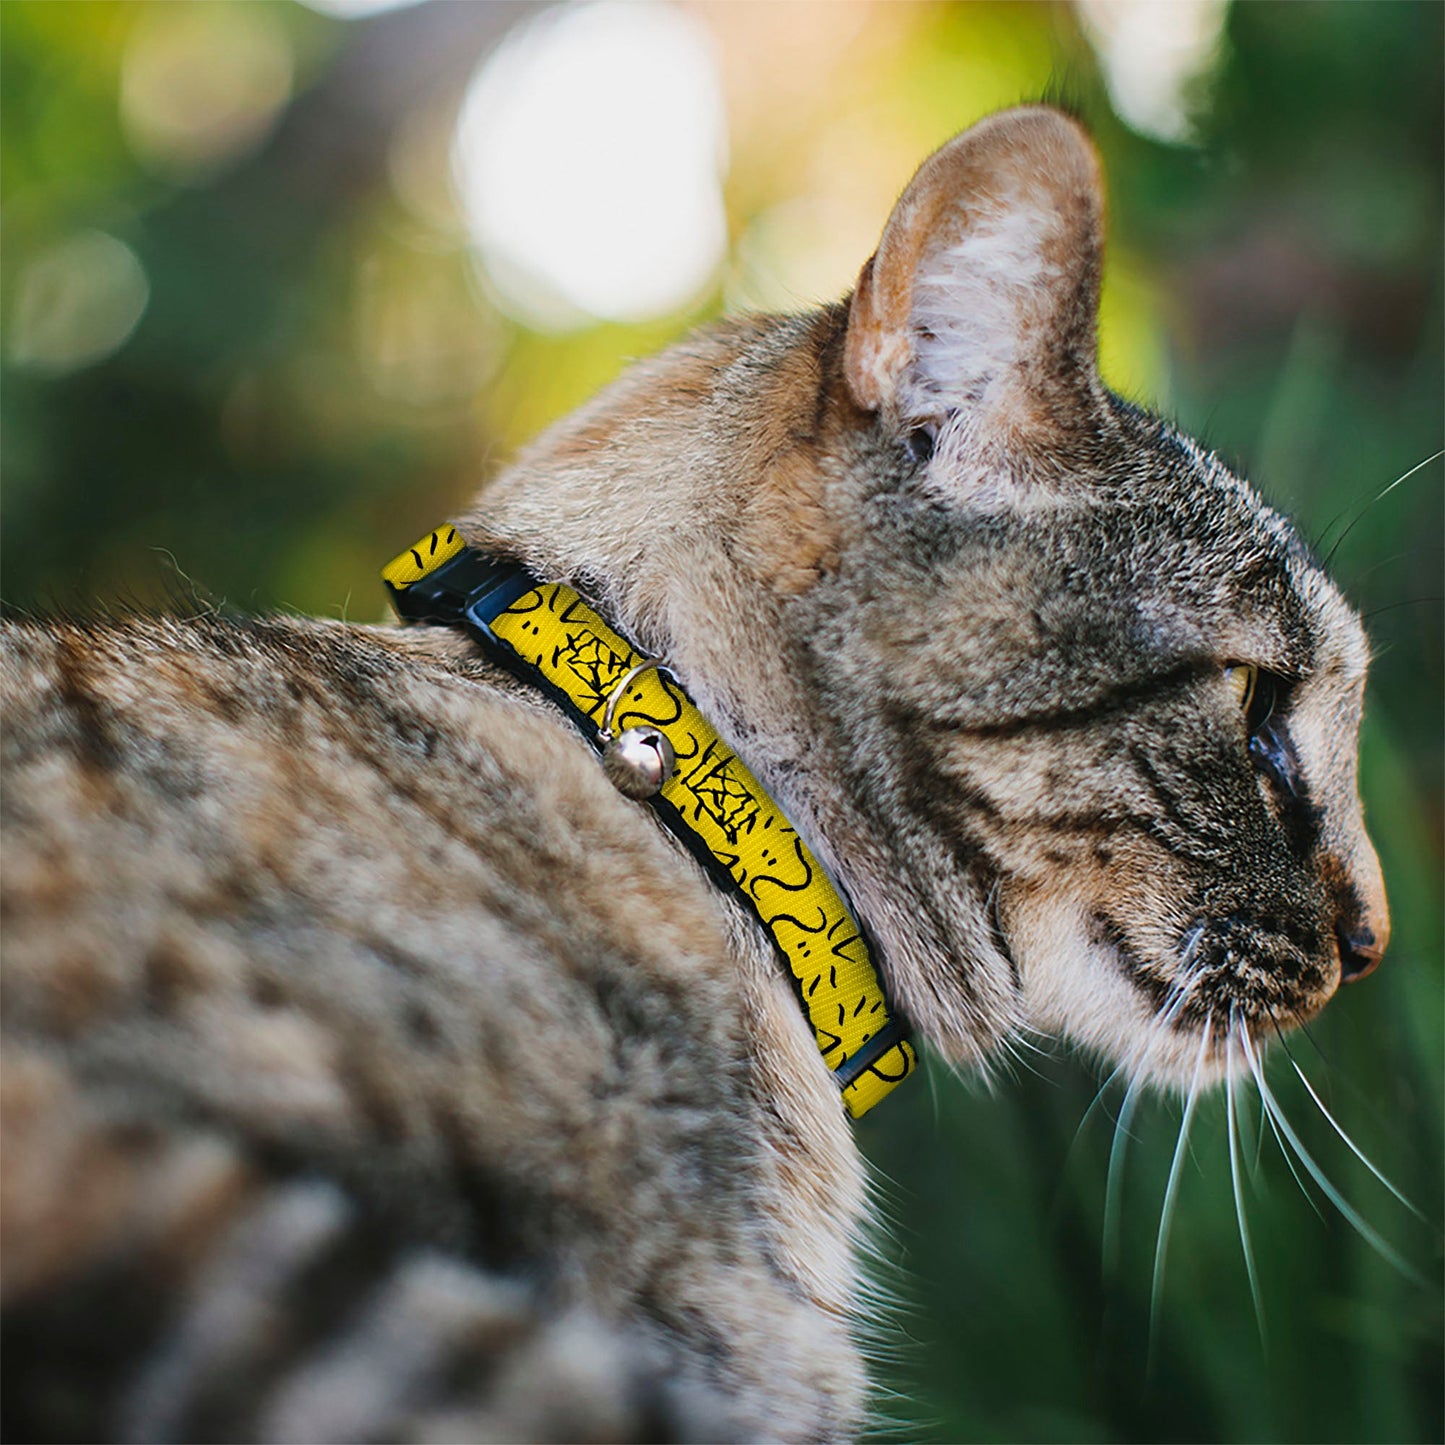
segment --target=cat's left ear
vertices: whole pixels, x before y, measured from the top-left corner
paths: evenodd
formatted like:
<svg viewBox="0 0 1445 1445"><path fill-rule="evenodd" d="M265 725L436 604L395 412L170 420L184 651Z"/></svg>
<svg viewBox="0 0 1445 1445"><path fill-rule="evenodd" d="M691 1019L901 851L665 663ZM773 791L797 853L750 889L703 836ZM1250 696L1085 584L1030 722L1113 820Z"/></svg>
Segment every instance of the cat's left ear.
<svg viewBox="0 0 1445 1445"><path fill-rule="evenodd" d="M1046 107L1025 107L990 117L945 145L924 163L895 206L876 253L863 268L851 305L845 353L846 380L853 399L861 408L920 423L964 411L984 436L1001 432L1016 441L1067 433L1093 412L1098 390L1095 335L1101 267L1103 194L1098 158L1087 135L1070 118Z"/></svg>

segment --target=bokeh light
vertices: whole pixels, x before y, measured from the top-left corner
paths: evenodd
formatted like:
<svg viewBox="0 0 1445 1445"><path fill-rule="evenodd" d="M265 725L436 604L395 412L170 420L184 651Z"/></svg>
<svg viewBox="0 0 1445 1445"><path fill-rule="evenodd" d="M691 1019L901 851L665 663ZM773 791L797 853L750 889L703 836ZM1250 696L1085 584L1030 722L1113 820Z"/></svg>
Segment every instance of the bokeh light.
<svg viewBox="0 0 1445 1445"><path fill-rule="evenodd" d="M382 12L409 7L421 3L423 0L301 0L308 8L333 17L346 20L365 19Z"/></svg>
<svg viewBox="0 0 1445 1445"><path fill-rule="evenodd" d="M1186 141L1191 137L1191 107L1199 100L1195 92L1218 63L1229 0L1077 0L1086 29L1098 49L1113 102L1121 118L1142 134L1173 142Z"/></svg>
<svg viewBox="0 0 1445 1445"><path fill-rule="evenodd" d="M125 131L137 155L155 169L174 178L201 176L255 148L265 137L292 92L293 56L286 29L266 6L206 1L202 3L164 5L147 10L133 29L123 61L119 102Z"/></svg>
<svg viewBox="0 0 1445 1445"><path fill-rule="evenodd" d="M92 364L114 353L131 335L144 312L149 298L149 286L143 269L133 250L115 236L96 230L85 230L61 240L26 263L19 278L8 340L8 359L16 365L56 375Z"/></svg>
<svg viewBox="0 0 1445 1445"><path fill-rule="evenodd" d="M602 0L592 4L548 10L507 41L480 70L463 103L455 140L455 178L464 210L498 301L514 316L542 328L567 328L594 318L634 322L667 314L698 300L720 267L727 237L720 182L726 154L723 106L706 32L683 12L652 1Z"/></svg>

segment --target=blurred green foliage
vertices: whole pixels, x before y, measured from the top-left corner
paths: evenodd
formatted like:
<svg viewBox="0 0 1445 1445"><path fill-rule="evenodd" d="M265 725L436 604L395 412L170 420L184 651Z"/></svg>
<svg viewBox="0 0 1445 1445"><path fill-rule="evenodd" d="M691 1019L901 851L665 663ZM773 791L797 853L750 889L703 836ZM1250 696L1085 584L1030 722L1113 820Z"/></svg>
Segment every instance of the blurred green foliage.
<svg viewBox="0 0 1445 1445"><path fill-rule="evenodd" d="M405 203L394 142L436 93L368 81L429 24L430 5L348 24L287 4L6 3L0 7L0 161L3 165L3 594L8 607L32 609L211 598L373 619L383 614L376 565L473 491L517 443L747 284L746 240L818 155L844 155L897 188L931 146L992 107L1037 95L1066 97L1096 129L1111 183L1112 245L1102 336L1105 373L1130 394L1163 407L1241 467L1312 538L1368 621L1376 651L1361 782L1391 894L1396 938L1382 972L1338 999L1293 1050L1342 1124L1426 1214L1415 1222L1354 1159L1278 1054L1271 1075L1301 1138L1367 1220L1428 1282L1403 1279L1308 1184L1297 1186L1271 1137L1246 1140L1247 1196L1269 1344L1260 1342L1242 1260L1220 1101L1200 1106L1151 1343L1150 1304L1157 1222L1179 1116L1171 1102L1146 1103L1135 1118L1119 1183L1119 1250L1106 1270L1103 1205L1121 1086L1067 1055L1039 1054L990 1092L935 1074L860 1126L892 1224L884 1282L904 1298L884 1374L899 1437L1008 1441L1423 1441L1443 1438L1440 1261L1442 1098L1441 463L1375 497L1441 446L1441 7L1408 3L1234 4L1217 64L1194 92L1194 144L1168 144L1134 133L1113 113L1097 60L1071 8L1043 4L703 7L733 68L765 77L728 93L735 128L726 195L734 251L714 297L686 316L546 336L505 317L470 262L464 233L445 213ZM262 92L279 54L289 92L245 145L176 169L146 150L120 102L137 47L177 12L207 10L235 25ZM101 356L77 362L40 261L95 231L123 243L145 277L139 324ZM70 296L96 335L124 331L134 276L122 253L111 290ZM768 91L762 57L786 11L808 108Z"/></svg>

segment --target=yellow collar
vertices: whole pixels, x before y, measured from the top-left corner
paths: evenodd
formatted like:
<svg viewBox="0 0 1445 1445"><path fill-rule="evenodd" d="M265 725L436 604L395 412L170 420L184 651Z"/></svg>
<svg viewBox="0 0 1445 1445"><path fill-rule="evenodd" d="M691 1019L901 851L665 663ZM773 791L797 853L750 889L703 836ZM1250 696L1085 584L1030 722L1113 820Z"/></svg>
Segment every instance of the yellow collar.
<svg viewBox="0 0 1445 1445"><path fill-rule="evenodd" d="M467 547L455 529L444 525L395 558L381 573L401 618L462 626L496 662L551 696L595 746L611 698L619 727L647 724L663 733L676 756L676 769L649 803L719 884L747 902L770 934L851 1117L861 1117L914 1069L917 1057L902 1020L890 1006L860 928L809 849L768 795L700 713L679 683L653 667L569 586L540 582L518 564L499 562Z"/></svg>

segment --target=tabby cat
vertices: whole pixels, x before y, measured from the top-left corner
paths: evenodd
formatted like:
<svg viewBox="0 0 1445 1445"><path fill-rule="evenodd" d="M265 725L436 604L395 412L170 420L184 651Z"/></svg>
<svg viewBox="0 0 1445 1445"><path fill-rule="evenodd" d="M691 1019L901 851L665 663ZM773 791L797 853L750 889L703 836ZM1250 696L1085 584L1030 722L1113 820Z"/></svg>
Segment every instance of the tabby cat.
<svg viewBox="0 0 1445 1445"><path fill-rule="evenodd" d="M824 1029L757 904L608 779L593 747L603 704L627 692L616 668L595 688L585 728L553 688L514 673L453 618L422 612L411 627L213 615L11 623L4 641L4 1405L10 1439L423 1440L632 1437L843 1439L864 1423L868 1388L855 1341L865 1183ZM983 121L929 158L903 194L850 299L797 317L750 316L715 324L631 372L532 446L435 544L484 568L523 563L538 586L520 610L575 597L610 626L659 697L692 703L778 807L772 843L836 884L849 949L878 968L878 1001L938 1060L978 1066L1022 1028L1063 1035L1166 1087L1189 1088L1247 1069L1255 1048L1378 962L1389 932L1380 872L1362 823L1354 765L1367 651L1360 623L1287 524L1207 451L1104 389L1095 366L1103 197L1094 149L1071 119L1034 106Z"/></svg>

